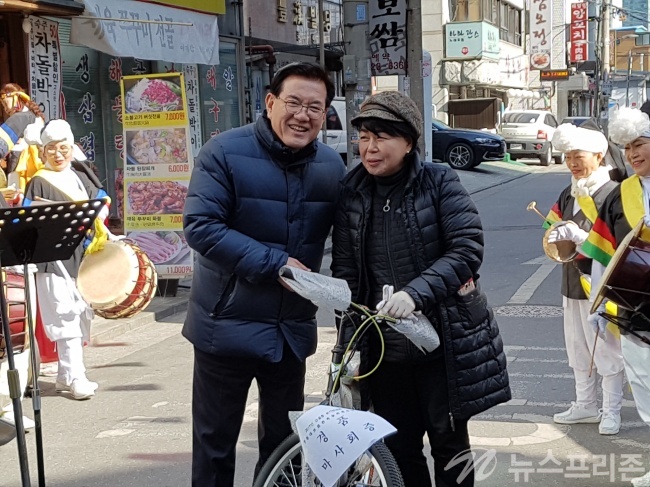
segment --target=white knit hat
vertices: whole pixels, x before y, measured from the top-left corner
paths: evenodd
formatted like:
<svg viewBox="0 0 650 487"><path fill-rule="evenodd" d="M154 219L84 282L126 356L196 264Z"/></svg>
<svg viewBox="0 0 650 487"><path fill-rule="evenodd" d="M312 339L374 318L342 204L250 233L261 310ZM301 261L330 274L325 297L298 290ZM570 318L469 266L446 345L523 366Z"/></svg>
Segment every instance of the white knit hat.
<svg viewBox="0 0 650 487"><path fill-rule="evenodd" d="M626 145L640 137L650 138L650 120L647 114L638 109L626 107L621 107L613 112L610 119L608 130L610 139L617 144Z"/></svg>
<svg viewBox="0 0 650 487"><path fill-rule="evenodd" d="M40 135L41 145L44 146L52 142L66 142L72 146L74 143L74 137L70 126L67 121L61 119L57 119L49 122L42 131Z"/></svg>
<svg viewBox="0 0 650 487"><path fill-rule="evenodd" d="M608 149L608 143L605 135L598 131L575 126L569 123L558 125L554 133L551 141L554 148L561 152L566 153L577 150L605 155Z"/></svg>

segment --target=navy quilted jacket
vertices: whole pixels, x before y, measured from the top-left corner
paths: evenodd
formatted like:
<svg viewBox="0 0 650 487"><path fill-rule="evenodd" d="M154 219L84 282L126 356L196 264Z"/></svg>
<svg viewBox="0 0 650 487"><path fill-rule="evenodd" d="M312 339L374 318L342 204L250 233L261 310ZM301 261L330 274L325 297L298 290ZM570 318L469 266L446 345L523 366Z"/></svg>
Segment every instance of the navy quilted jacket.
<svg viewBox="0 0 650 487"><path fill-rule="evenodd" d="M340 181L345 173L343 162L336 152L317 141L294 153L274 136L267 118L263 116L255 123L220 134L206 143L196 159L184 211L184 233L189 246L196 251L197 258L183 335L198 349L214 355L262 358L272 362L280 361L285 340L301 360L315 352L317 339L315 315L316 307L308 301L282 287L277 280L279 268L292 256L314 271L320 270L326 240L333 221Z"/></svg>

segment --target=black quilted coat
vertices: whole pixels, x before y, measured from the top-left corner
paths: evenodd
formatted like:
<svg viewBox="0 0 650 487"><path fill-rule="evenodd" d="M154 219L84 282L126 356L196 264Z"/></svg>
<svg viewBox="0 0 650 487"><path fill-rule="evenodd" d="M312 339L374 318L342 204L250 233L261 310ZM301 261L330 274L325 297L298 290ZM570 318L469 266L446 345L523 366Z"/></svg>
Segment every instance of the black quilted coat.
<svg viewBox="0 0 650 487"><path fill-rule="evenodd" d="M492 312L487 305L485 295L478 290L464 297L457 295L459 288L471 278L477 279L483 255L483 233L477 209L455 173L445 166L422 163L415 157L406 185L402 202L402 213L406 219L411 253L390 254L395 266L416 266L420 275L403 288L415 301L417 310L423 311L433 323L438 324L447 370L451 418L467 419L511 398L503 344ZM350 286L354 302L365 304L369 296L368 279L364 270L366 241L368 230L367 220L371 210L373 179L360 164L343 179L343 187L333 233L332 272L334 277L345 279Z"/></svg>

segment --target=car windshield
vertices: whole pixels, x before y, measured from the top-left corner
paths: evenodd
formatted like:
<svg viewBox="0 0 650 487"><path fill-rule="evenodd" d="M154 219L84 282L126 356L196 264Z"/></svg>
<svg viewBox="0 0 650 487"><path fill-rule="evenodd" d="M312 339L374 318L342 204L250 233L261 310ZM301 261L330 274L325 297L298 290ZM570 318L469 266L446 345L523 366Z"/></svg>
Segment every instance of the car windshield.
<svg viewBox="0 0 650 487"><path fill-rule="evenodd" d="M444 123L436 119L435 118L432 122L433 127L437 129L450 129L451 127Z"/></svg>
<svg viewBox="0 0 650 487"><path fill-rule="evenodd" d="M540 115L536 113L514 112L504 113L504 123L535 123L537 119Z"/></svg>

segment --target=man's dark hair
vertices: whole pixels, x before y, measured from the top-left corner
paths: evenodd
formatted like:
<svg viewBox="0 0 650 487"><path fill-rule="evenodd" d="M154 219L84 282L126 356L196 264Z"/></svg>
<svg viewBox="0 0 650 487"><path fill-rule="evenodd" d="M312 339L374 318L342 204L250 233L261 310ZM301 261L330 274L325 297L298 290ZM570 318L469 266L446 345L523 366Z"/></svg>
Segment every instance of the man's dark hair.
<svg viewBox="0 0 650 487"><path fill-rule="evenodd" d="M410 124L405 122L390 121L378 118L371 117L363 119L357 120L352 124L359 130L366 130L378 136L380 133L384 133L390 136L395 137L399 136L404 138L412 144L413 148L417 147L418 134Z"/></svg>
<svg viewBox="0 0 650 487"><path fill-rule="evenodd" d="M650 100L647 100L641 105L640 110L644 113L650 117Z"/></svg>
<svg viewBox="0 0 650 487"><path fill-rule="evenodd" d="M281 94L284 80L291 76L296 76L312 80L320 81L324 83L326 88L326 107L330 106L331 102L335 95L335 88L327 73L319 66L311 63L301 62L289 64L283 67L276 72L270 84L270 92L276 97Z"/></svg>

